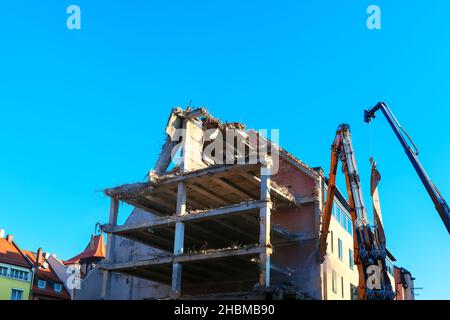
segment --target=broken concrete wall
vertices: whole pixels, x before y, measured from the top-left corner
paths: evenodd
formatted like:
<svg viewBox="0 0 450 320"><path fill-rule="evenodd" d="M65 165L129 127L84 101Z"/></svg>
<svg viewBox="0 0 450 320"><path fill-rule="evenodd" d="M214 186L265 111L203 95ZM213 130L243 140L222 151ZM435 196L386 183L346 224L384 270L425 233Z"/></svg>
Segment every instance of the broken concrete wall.
<svg viewBox="0 0 450 320"><path fill-rule="evenodd" d="M285 276L272 279L273 284L285 282L293 282L299 290L307 294L316 299L321 299L321 289L320 266L317 260L318 239L313 239L294 243L288 245L275 248L272 258L272 263L291 269L293 272L291 276ZM295 207L276 211L272 214L272 224L281 226L292 232L311 233L318 236L319 234L320 218L317 214L317 202L310 202L299 207ZM297 196L317 196L317 180L304 172L284 159L280 161L280 168L277 174L272 179L279 184L287 187Z"/></svg>
<svg viewBox="0 0 450 320"><path fill-rule="evenodd" d="M111 285L111 294L110 299L132 299L136 300L158 298L164 297L168 296L170 288L168 286L158 283L118 273L115 273ZM116 262L123 262L142 259L143 258L147 258L151 256L160 255L162 251L125 238L118 237L116 241ZM140 209L134 209L132 213L124 225L131 225L154 220L156 216Z"/></svg>
<svg viewBox="0 0 450 320"><path fill-rule="evenodd" d="M103 272L97 268L91 270L89 274L81 282L81 288L78 290L74 290L73 296L73 300L97 300L101 298L102 285L103 281Z"/></svg>
<svg viewBox="0 0 450 320"><path fill-rule="evenodd" d="M170 287L162 284L119 273L114 273L112 277L110 295L107 299L120 300L133 300L152 299L166 297L169 295ZM119 262L131 261L161 254L161 251L128 239L117 237L115 244L116 260ZM103 271L96 269L89 273L87 277L81 282L81 290L77 290L75 297L76 300L92 300L101 298L101 291L103 280ZM127 225L135 224L153 220L156 217L152 214L136 208L133 211L125 223Z"/></svg>
<svg viewBox="0 0 450 320"><path fill-rule="evenodd" d="M198 170L207 166L203 161L203 153L204 133L203 129L200 124L197 123L192 120L186 120L185 122L186 136L184 137L183 148L183 153L182 158L183 160L182 169L186 171Z"/></svg>
<svg viewBox="0 0 450 320"><path fill-rule="evenodd" d="M127 275L118 273L114 273L111 285L111 294L110 299L134 299L136 300L167 297L170 289L168 286L154 282L145 280ZM116 241L116 247L115 249L117 262L123 262L137 260L161 254L161 250L156 249L128 239L118 237ZM154 220L156 216L140 209L134 209L132 213L124 225L130 225Z"/></svg>

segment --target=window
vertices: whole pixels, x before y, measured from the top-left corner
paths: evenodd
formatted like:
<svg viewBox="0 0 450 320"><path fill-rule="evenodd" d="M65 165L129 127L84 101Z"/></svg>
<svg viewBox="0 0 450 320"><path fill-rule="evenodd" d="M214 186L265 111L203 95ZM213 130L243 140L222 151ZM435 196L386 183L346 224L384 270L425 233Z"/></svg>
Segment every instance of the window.
<svg viewBox="0 0 450 320"><path fill-rule="evenodd" d="M23 290L17 289L12 289L11 296L11 300L22 300L23 294Z"/></svg>
<svg viewBox="0 0 450 320"><path fill-rule="evenodd" d="M8 268L6 267L0 266L0 276L2 276L6 277L8 273Z"/></svg>
<svg viewBox="0 0 450 320"><path fill-rule="evenodd" d="M28 272L22 271L20 271L19 277L22 281L23 280L27 281L28 279Z"/></svg>
<svg viewBox="0 0 450 320"><path fill-rule="evenodd" d="M336 273L333 269L332 272L332 291L335 293L337 293L337 284Z"/></svg>
<svg viewBox="0 0 450 320"><path fill-rule="evenodd" d="M42 280L38 280L37 284L38 288L40 288L45 289L47 284L46 281Z"/></svg>
<svg viewBox="0 0 450 320"><path fill-rule="evenodd" d="M343 260L343 255L342 244L342 240L338 238L338 255L340 260Z"/></svg>
<svg viewBox="0 0 450 320"><path fill-rule="evenodd" d="M386 259L386 266L388 273L392 276L394 276L394 266L390 260Z"/></svg>
<svg viewBox="0 0 450 320"><path fill-rule="evenodd" d="M343 228L344 226L344 230L346 227L345 227L347 215L340 209L339 208L340 218L340 223Z"/></svg>
<svg viewBox="0 0 450 320"><path fill-rule="evenodd" d="M352 250L350 248L349 251L349 265L350 269L352 269L353 271L354 267L354 255Z"/></svg>
<svg viewBox="0 0 450 320"><path fill-rule="evenodd" d="M18 280L23 280L27 281L29 273L26 271L19 270L17 269L11 268L10 275L11 278L20 279Z"/></svg>
<svg viewBox="0 0 450 320"><path fill-rule="evenodd" d="M340 209L338 205L336 203L335 206L335 216L336 220L340 223Z"/></svg>
<svg viewBox="0 0 450 320"><path fill-rule="evenodd" d="M61 292L62 290L62 285L60 284L56 284L55 282L54 287L54 291L57 292Z"/></svg>
<svg viewBox="0 0 450 320"><path fill-rule="evenodd" d="M331 238L330 242L331 248L331 253L335 252L334 251L334 246L333 235L333 231L330 231L330 240Z"/></svg>
<svg viewBox="0 0 450 320"><path fill-rule="evenodd" d="M343 299L344 297L344 279L345 278L341 277L341 295Z"/></svg>
<svg viewBox="0 0 450 320"><path fill-rule="evenodd" d="M358 290L356 286L352 284L350 284L350 294L351 300L358 300Z"/></svg>
<svg viewBox="0 0 450 320"><path fill-rule="evenodd" d="M336 219L339 224L351 235L353 235L352 221L350 216L349 215L346 210L341 209L341 207L336 203L334 203L333 211L333 215Z"/></svg>
<svg viewBox="0 0 450 320"><path fill-rule="evenodd" d="M18 278L18 270L15 269L11 269L10 273L10 277L13 278Z"/></svg>
<svg viewBox="0 0 450 320"><path fill-rule="evenodd" d="M347 228L348 233L351 235L353 235L353 225L352 221L350 217L347 217L348 221Z"/></svg>

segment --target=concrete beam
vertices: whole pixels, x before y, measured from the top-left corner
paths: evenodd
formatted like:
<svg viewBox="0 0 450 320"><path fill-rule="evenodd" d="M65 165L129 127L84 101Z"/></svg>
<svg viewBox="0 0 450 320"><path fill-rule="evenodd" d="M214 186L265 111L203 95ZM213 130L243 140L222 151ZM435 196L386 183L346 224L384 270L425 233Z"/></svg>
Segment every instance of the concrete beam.
<svg viewBox="0 0 450 320"><path fill-rule="evenodd" d="M292 232L287 230L287 229L277 225L273 225L275 226L272 226L272 232L278 234L276 235L282 236L285 240L289 242L302 241L306 241L311 240L318 239L318 234L316 234L312 232Z"/></svg>
<svg viewBox="0 0 450 320"><path fill-rule="evenodd" d="M146 183L138 183L126 184L112 188L105 189L104 191L105 195L112 197L113 197L117 196L120 200L124 200L130 198L136 197L138 195L145 193L151 187L149 183L145 182Z"/></svg>
<svg viewBox="0 0 450 320"><path fill-rule="evenodd" d="M185 114L185 118L189 119L193 119L204 116L208 115L208 113L206 109L202 108L198 108L196 109L191 111Z"/></svg>
<svg viewBox="0 0 450 320"><path fill-rule="evenodd" d="M143 195L150 192L155 186L161 186L171 184L176 184L179 182L188 182L191 180L208 176L217 178L232 172L242 172L256 170L261 166L258 164L238 164L234 165L225 165L208 167L190 172L186 174L175 176L164 176L157 182L151 182L127 184L103 190L106 195L111 197L118 196L120 200L132 199L139 195Z"/></svg>
<svg viewBox="0 0 450 320"><path fill-rule="evenodd" d="M301 205L305 204L314 203L316 202L318 198L317 197L313 195L308 196L304 196L294 195L296 204Z"/></svg>
<svg viewBox="0 0 450 320"><path fill-rule="evenodd" d="M248 198L253 199L255 198L255 196L249 192L239 187L234 185L229 182L224 181L222 178L214 178L213 181L217 184L218 184L225 189L244 198Z"/></svg>
<svg viewBox="0 0 450 320"><path fill-rule="evenodd" d="M221 205L228 203L228 201L224 199L210 191L196 184L190 184L188 188L193 190L193 191L198 193L220 204Z"/></svg>
<svg viewBox="0 0 450 320"><path fill-rule="evenodd" d="M172 149L180 142L176 141L172 141L170 137L168 135L165 143L162 148L162 150L156 164L154 169L154 173L159 176L162 176L166 171L169 166L172 159Z"/></svg>
<svg viewBox="0 0 450 320"><path fill-rule="evenodd" d="M119 263L101 263L101 268L112 271L119 271L123 269L149 267L153 265L160 265L174 263L172 264L195 262L208 260L221 259L237 256L247 256L256 255L262 252L272 252L272 250L252 245L254 246L246 246L234 249L212 250L199 253L187 254L179 256L171 255L161 256L149 259L145 259L134 261Z"/></svg>
<svg viewBox="0 0 450 320"><path fill-rule="evenodd" d="M157 185L164 185L168 184L177 183L183 181L187 182L194 179L199 178L206 176L211 177L219 177L226 174L230 172L240 172L245 171L256 170L261 165L255 164L237 164L235 165L226 165L214 166L201 169L179 176L169 177L158 182Z"/></svg>
<svg viewBox="0 0 450 320"><path fill-rule="evenodd" d="M210 210L202 211L195 213L187 214L179 216L178 215L161 218L148 222L131 225L115 226L107 224L102 227L102 230L107 233L119 234L127 232L143 230L166 227L181 222L185 223L190 221L199 220L204 220L224 216L240 214L249 211L259 209L266 206L266 201L257 200L255 201L251 201L238 204Z"/></svg>

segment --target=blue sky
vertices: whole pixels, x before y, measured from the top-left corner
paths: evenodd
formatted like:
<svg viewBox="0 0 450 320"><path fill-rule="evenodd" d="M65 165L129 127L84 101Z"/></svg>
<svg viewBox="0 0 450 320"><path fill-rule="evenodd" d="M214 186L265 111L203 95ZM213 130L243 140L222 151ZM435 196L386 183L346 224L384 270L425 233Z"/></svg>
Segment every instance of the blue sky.
<svg viewBox="0 0 450 320"><path fill-rule="evenodd" d="M141 181L154 164L164 138L163 132L168 113L173 106L186 106L191 99L194 106L204 106L222 120L245 122L251 128L280 128L280 145L312 166L329 167L329 149L338 123L351 124L354 145L368 204L369 156L375 156L382 176L380 194L389 247L401 264L417 276L416 287L423 287L418 298L450 298L450 279L445 276L450 260L450 238L425 190L384 119L380 116L370 126L362 122L363 110L382 100L388 103L419 146L422 163L443 194L450 198L449 176L450 140L447 130L450 113L450 49L448 16L450 2L444 0L346 1L313 0L293 1L83 1L17 1L2 2L0 9L0 195L0 227L13 234L21 247L33 250L40 246L64 259L70 258L84 248L96 222L107 222L109 202L100 190L123 183ZM371 4L378 4L382 11L382 30L367 30L365 9ZM66 29L66 6L78 4L82 12L82 30ZM131 208L123 207L121 221Z"/></svg>

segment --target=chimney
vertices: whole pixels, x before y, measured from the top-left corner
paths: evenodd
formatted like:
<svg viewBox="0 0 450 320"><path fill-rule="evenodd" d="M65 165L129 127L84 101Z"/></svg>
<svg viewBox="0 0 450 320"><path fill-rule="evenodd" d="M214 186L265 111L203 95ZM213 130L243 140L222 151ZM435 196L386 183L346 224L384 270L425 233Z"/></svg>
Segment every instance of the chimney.
<svg viewBox="0 0 450 320"><path fill-rule="evenodd" d="M42 265L43 256L43 252L42 248L39 248L37 252L36 259L36 266L39 267Z"/></svg>
<svg viewBox="0 0 450 320"><path fill-rule="evenodd" d="M50 256L50 253L46 252L44 252L43 255L42 267L45 269L47 269L49 266L47 260Z"/></svg>
<svg viewBox="0 0 450 320"><path fill-rule="evenodd" d="M3 238L5 235L5 230L4 229L0 229L0 238Z"/></svg>
<svg viewBox="0 0 450 320"><path fill-rule="evenodd" d="M10 234L6 236L6 240L10 243L14 242L13 241L13 235Z"/></svg>

